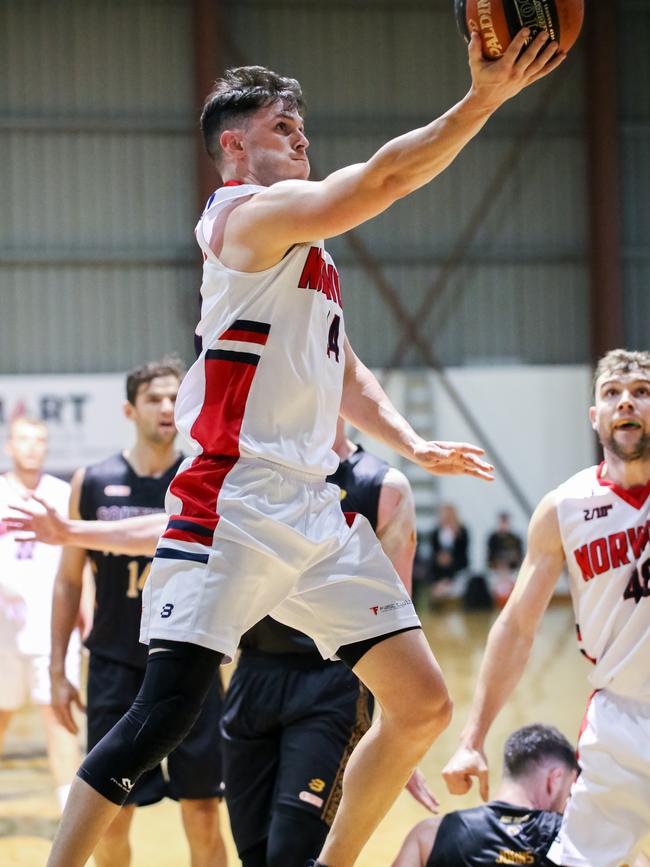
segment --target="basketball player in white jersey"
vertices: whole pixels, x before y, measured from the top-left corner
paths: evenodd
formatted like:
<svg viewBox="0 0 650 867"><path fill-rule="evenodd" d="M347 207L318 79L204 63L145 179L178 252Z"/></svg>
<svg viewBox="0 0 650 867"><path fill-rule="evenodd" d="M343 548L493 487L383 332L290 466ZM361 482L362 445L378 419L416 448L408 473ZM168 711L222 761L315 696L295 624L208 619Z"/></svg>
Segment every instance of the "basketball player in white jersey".
<svg viewBox="0 0 650 867"><path fill-rule="evenodd" d="M470 714L461 737L461 745L443 772L450 793L465 794L476 776L483 799L488 799L488 770L483 747L490 726L523 673L536 630L564 566L568 569L580 650L594 664L590 679L595 691L589 703L578 746L581 774L573 790L560 832L547 857L564 867L617 867L634 859L650 826L650 353L613 350L600 360L595 373L595 402L589 417L604 449L604 463L581 471L544 497L536 509L529 528L528 550L512 595L491 629Z"/></svg>
<svg viewBox="0 0 650 867"><path fill-rule="evenodd" d="M205 143L225 183L210 199L195 232L204 258L200 356L181 385L176 408L177 426L193 452L170 486L167 503L170 520L160 542L143 596L142 640L149 645L149 662L142 688L131 709L84 760L50 858L50 867L76 867L85 863L97 839L118 810L135 779L176 745L197 715L218 663L233 656L241 634L267 614L313 637L323 657L339 656L376 696L382 712L352 756L346 770L341 805L318 862L325 867L349 867L431 743L448 724L452 707L441 672L421 632L412 603L365 518L340 512L337 489L324 480L338 465L332 448L339 411L356 427L433 473L466 474L489 480L491 469L472 445L425 442L398 414L375 379L355 355L345 335L340 278L322 239L336 236L368 220L439 175L502 103L561 64L562 56L544 33L524 49L529 33L522 30L499 61L483 61L478 35L469 44L472 85L466 97L441 118L388 143L366 162L344 168L320 182L310 182L300 85L258 66L229 70L207 99L201 121Z"/></svg>
<svg viewBox="0 0 650 867"><path fill-rule="evenodd" d="M58 722L52 708L49 676L51 635L50 628L53 588L61 549L32 541L20 541L4 522L0 523L0 755L3 750L5 735L13 713L30 701L39 706L46 731L48 761L55 783L59 804L62 810L80 758L77 739ZM47 427L40 421L19 417L11 423L5 449L12 462L12 469L0 476L0 515L19 514L10 507L17 505L38 506L33 496L45 499L60 510L67 510L70 488L66 482L42 472L47 450ZM75 627L65 661L68 679L79 686L80 643L79 630Z"/></svg>

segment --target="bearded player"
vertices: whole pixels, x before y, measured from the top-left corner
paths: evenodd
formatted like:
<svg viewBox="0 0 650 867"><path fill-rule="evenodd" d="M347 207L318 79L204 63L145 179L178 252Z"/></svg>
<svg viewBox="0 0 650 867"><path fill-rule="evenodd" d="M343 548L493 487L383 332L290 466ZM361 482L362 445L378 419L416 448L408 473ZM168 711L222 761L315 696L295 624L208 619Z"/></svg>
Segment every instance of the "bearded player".
<svg viewBox="0 0 650 867"><path fill-rule="evenodd" d="M476 775L484 801L488 796L488 770L483 745L490 726L523 673L536 630L565 565L568 570L580 650L594 666L589 679L595 690L589 702L578 746L581 772L572 794L559 835L547 855L554 863L568 867L618 867L633 860L650 828L650 352L612 351L599 360L594 379L595 399L589 417L604 449L604 462L578 473L542 499L530 523L527 554L511 597L491 629L470 714L458 750L443 771L450 793L465 794Z"/></svg>

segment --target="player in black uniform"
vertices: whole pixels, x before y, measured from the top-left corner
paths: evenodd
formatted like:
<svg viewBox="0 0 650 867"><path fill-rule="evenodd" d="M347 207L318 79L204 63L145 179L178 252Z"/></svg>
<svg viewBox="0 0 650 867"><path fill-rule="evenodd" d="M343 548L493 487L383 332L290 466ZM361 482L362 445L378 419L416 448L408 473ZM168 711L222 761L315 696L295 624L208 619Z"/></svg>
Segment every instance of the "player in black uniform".
<svg viewBox="0 0 650 867"><path fill-rule="evenodd" d="M85 644L90 651L87 711L88 750L92 748L127 710L141 687L146 665L148 649L139 643L141 592L150 567L150 558L66 547L55 586L51 670L53 694L53 706L62 723L73 732L77 729L70 710L72 701L80 705L78 691L65 679L62 665L71 630L77 616L83 572L87 557L91 562L96 586L94 622ZM174 450L175 428L172 414L182 372L175 360L165 360L139 368L128 375L125 413L136 425L136 443L131 449L78 472L72 480L71 517L110 521L163 512L165 493L183 458ZM130 863L129 830L135 806L154 803L167 796L180 800L183 821L192 856L192 867L224 867L227 861L219 829L218 798L221 793L221 763L218 724L221 708L221 688L217 677L200 716L187 738L168 758L166 776L161 765L145 774L133 787L128 779L120 782L130 792L124 808L99 843L94 854L98 867L126 867Z"/></svg>
<svg viewBox="0 0 650 867"><path fill-rule="evenodd" d="M226 794L232 832L243 867L303 867L307 859L318 856L340 801L343 770L354 747L370 725L373 701L367 690L344 663L323 660L312 639L268 616L242 636L240 658L226 694L222 724ZM340 419L334 449L341 459L338 471L327 479L341 487L341 505L345 512L359 512L369 520L409 590L415 544L414 511L409 484L403 475L347 439ZM419 793L410 791L432 809L437 805L418 777L412 785L423 787Z"/></svg>
<svg viewBox="0 0 650 867"><path fill-rule="evenodd" d="M578 769L574 750L566 738L554 727L536 724L517 729L505 743L503 779L495 800L476 808L451 812L444 817L425 820L417 825L407 837L392 867L482 867L489 864L526 864L535 867L553 867L545 856L561 825L561 816Z"/></svg>

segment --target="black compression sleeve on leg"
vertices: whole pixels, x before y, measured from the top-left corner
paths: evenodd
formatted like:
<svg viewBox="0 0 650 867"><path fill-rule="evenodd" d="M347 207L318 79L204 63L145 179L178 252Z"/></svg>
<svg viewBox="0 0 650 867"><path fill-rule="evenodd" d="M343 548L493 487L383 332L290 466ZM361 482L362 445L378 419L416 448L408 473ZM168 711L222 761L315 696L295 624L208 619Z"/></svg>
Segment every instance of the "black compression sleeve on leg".
<svg viewBox="0 0 650 867"><path fill-rule="evenodd" d="M181 642L154 640L151 644L144 680L137 696L128 712L92 750L81 765L78 775L93 788L113 803L121 805L142 773L158 765L187 735L199 715L202 705L218 671L223 654L195 645Z"/></svg>
<svg viewBox="0 0 650 867"><path fill-rule="evenodd" d="M416 629L421 629L420 625L402 628L388 633L338 647L336 655L352 670L366 652L373 647L386 639L399 634Z"/></svg>
<svg viewBox="0 0 650 867"><path fill-rule="evenodd" d="M266 860L267 842L266 838L243 852L239 853L242 867L267 867Z"/></svg>
<svg viewBox="0 0 650 867"><path fill-rule="evenodd" d="M316 857L321 850L329 831L329 825L318 816L303 810L280 804L275 809L268 835L266 867L303 867L308 859Z"/></svg>

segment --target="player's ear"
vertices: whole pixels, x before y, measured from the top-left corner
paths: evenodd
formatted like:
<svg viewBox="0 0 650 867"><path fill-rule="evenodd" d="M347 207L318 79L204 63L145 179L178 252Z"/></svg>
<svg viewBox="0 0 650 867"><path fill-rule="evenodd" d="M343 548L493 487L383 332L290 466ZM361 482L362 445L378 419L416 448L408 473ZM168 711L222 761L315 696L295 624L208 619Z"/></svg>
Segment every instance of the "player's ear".
<svg viewBox="0 0 650 867"><path fill-rule="evenodd" d="M589 409L589 418L592 427L595 431L597 426L596 419L596 407L592 405Z"/></svg>
<svg viewBox="0 0 650 867"><path fill-rule="evenodd" d="M563 784L563 772L561 767L552 766L548 768L546 782L547 795L548 795L550 803L554 803L557 798L558 797Z"/></svg>
<svg viewBox="0 0 650 867"><path fill-rule="evenodd" d="M242 137L242 131L238 129L229 129L223 131L220 136L219 141L222 150L225 156L232 158L236 158L241 155L243 150Z"/></svg>
<svg viewBox="0 0 650 867"><path fill-rule="evenodd" d="M124 414L127 419L132 420L134 416L135 410L135 406L128 400L123 403L123 410Z"/></svg>

